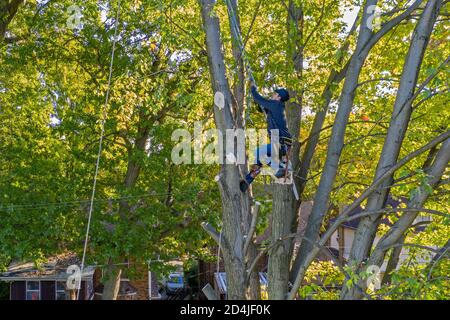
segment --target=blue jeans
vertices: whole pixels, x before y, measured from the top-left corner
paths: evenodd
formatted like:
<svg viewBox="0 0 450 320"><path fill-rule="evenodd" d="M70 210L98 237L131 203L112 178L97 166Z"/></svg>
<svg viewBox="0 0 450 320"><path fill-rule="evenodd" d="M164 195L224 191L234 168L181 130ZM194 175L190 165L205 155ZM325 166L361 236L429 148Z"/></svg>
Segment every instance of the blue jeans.
<svg viewBox="0 0 450 320"><path fill-rule="evenodd" d="M262 145L256 148L255 153L255 164L256 164L261 167L263 164L261 161L263 157L267 157L267 165L271 165L272 159L271 160L272 150L272 145L269 143L270 144ZM285 155L287 151L287 146L283 144L284 145L280 145L280 149L279 154L281 156ZM274 164L277 165L281 159L277 159ZM278 168L278 166L275 167Z"/></svg>
<svg viewBox="0 0 450 320"><path fill-rule="evenodd" d="M260 168L254 168L246 175L245 179L248 184L251 184L259 173L263 164L261 160L265 160L262 158L266 157L266 164L271 166L276 172L280 167L280 159L273 159L276 161L272 161L272 144L265 144L267 145L262 145L256 148L255 153L255 160L254 164L255 164ZM280 145L279 156L280 158L287 153L287 146L284 144Z"/></svg>

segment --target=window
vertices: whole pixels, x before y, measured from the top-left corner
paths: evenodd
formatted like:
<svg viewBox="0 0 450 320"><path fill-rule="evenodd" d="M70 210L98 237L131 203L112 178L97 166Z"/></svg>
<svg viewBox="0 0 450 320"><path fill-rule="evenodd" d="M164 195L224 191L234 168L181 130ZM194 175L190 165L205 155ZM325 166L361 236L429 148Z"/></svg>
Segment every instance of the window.
<svg viewBox="0 0 450 320"><path fill-rule="evenodd" d="M66 296L65 285L65 281L56 281L56 287L55 285L56 291L56 300L67 300Z"/></svg>
<svg viewBox="0 0 450 320"><path fill-rule="evenodd" d="M26 300L40 300L40 282L38 281L27 281L26 284Z"/></svg>

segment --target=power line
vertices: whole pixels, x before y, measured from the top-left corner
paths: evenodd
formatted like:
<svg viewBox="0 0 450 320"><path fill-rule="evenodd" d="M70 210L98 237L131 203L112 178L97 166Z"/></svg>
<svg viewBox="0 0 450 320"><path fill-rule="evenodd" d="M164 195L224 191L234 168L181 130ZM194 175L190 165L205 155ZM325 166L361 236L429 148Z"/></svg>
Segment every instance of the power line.
<svg viewBox="0 0 450 320"><path fill-rule="evenodd" d="M89 204L91 200L89 198L84 200L77 200L57 202L48 202L33 204L16 204L6 205L0 206L0 211L11 211L23 209L31 209L29 210L38 209L42 209L50 207L62 207L78 205ZM147 198L158 197L183 195L187 194L191 194L191 192L181 192L176 194L172 193L155 193L145 194L130 196L126 196L114 198L102 198L94 199L94 203L105 203L118 202L124 200L131 200L135 199L139 200Z"/></svg>

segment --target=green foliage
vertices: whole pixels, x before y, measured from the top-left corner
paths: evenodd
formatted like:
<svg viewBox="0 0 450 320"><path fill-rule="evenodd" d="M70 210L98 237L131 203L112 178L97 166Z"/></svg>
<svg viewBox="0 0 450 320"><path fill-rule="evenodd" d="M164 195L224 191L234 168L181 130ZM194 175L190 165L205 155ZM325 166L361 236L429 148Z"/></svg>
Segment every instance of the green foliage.
<svg viewBox="0 0 450 320"><path fill-rule="evenodd" d="M321 300L335 300L339 299L340 287L344 278L342 271L331 261L318 261L312 263L305 276L305 280L307 283L300 288L299 293L300 297L304 299Z"/></svg>
<svg viewBox="0 0 450 320"><path fill-rule="evenodd" d="M208 258L211 241L199 226L205 220L220 229L220 197L214 178L219 166L173 165L170 159L173 142L170 135L177 127L192 130L194 121L204 121L206 129L214 126L211 114L212 96L198 1L191 0L160 1L156 0L122 1L109 104L104 106L115 21L116 1L26 1L8 26L7 41L0 42L0 271L13 260L43 261L46 256L65 250L81 252L83 243L99 138L104 107L107 114L87 263L104 263L110 258L120 260L129 256L141 263L159 256L162 260ZM299 139L303 149L315 116L323 101L322 93L331 70L341 70L354 48L357 34L348 37L349 51L340 49L348 29L343 20L344 10L360 5L360 1L293 1L301 6L304 14L303 35L292 29L286 34L286 9L283 1L264 0L250 31L258 0L239 1L240 22L244 36L249 35L246 50L259 87L284 86L303 93L303 114ZM345 142L331 199L334 208L350 203L371 184L390 119L398 85L415 21L411 20L395 28L379 41L364 65L345 137ZM446 65L416 99L400 157L413 151L447 128L450 119L448 85L449 69ZM404 266L394 274L392 284L384 288L387 298L393 299L422 297L429 299L448 298L449 290L445 272L448 260L444 260L433 269L431 282L422 266ZM422 155L397 172L394 178L401 181L389 190L394 198L412 197L422 187L431 195L426 205L431 209L448 213L449 194L447 185L431 191L426 173L421 169L426 157ZM331 288L342 284L343 276L336 266L322 262L309 267L307 277L308 285L301 288L301 296L316 299L337 299L338 291ZM332 101L312 164L303 200L311 199L315 193L323 166L342 83L332 85ZM449 53L447 24L442 20L435 25L419 76L419 84L434 73ZM450 233L449 220L438 216L422 233L408 235L408 242L441 247ZM231 36L225 4L218 0L213 13L220 19L228 77L232 85L236 82L236 64L231 53ZM263 234L269 224L271 196L261 179L255 183L255 197L261 204L256 234ZM71 18L70 5L78 5L82 11L81 28L71 29L67 22ZM345 270L351 275L346 284L349 288L370 275L347 266ZM303 70L300 76L291 60L300 45L303 49ZM133 185L125 185L127 170L134 166L139 167L139 176ZM253 127L265 127L263 116L252 114ZM166 273L172 268L156 262L152 266L157 273ZM382 1L379 5L385 13L392 9L392 1ZM137 145L144 132L149 138L140 149ZM383 15L382 23L391 17Z"/></svg>

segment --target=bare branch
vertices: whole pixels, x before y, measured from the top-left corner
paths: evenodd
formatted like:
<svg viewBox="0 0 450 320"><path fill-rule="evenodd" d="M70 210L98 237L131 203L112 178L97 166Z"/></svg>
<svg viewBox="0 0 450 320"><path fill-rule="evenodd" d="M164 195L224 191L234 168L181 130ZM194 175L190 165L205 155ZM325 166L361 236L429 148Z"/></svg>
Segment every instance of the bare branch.
<svg viewBox="0 0 450 320"><path fill-rule="evenodd" d="M341 214L320 239L319 244L323 246L333 234L342 221L347 218L350 212L356 208L370 195L379 187L382 182L393 174L397 170L416 157L442 142L450 138L450 130L435 138L425 145L401 159L395 165L388 169L368 188ZM293 299L300 285L301 278L303 279L306 269L309 264L315 257L320 250L313 248L307 255L305 262L298 271L292 288L289 294L289 299Z"/></svg>
<svg viewBox="0 0 450 320"><path fill-rule="evenodd" d="M217 242L218 245L220 241L220 235L212 225L206 222L202 222L204 223L201 223L202 228Z"/></svg>
<svg viewBox="0 0 450 320"><path fill-rule="evenodd" d="M253 238L254 233L256 228L257 219L259 211L260 203L258 202L256 202L254 208L253 207L253 212L252 219L250 227L244 246L244 256L246 256L248 249Z"/></svg>

